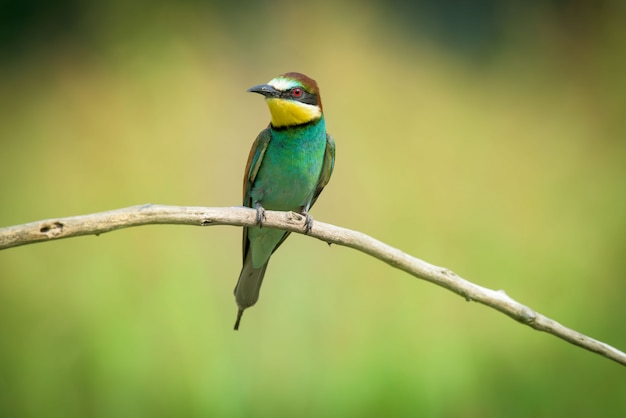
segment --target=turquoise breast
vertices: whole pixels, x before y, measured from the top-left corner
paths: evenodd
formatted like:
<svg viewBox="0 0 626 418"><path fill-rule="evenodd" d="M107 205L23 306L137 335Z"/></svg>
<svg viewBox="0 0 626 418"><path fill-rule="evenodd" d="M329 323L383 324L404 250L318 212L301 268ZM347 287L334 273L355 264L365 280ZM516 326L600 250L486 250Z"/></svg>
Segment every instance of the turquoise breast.
<svg viewBox="0 0 626 418"><path fill-rule="evenodd" d="M313 196L320 174L323 163L326 144L326 132L325 123L323 117L317 122L300 127L294 127L278 130L271 129L271 138L251 192L252 201L258 201L267 210L299 211L301 207L305 207L309 205Z"/></svg>

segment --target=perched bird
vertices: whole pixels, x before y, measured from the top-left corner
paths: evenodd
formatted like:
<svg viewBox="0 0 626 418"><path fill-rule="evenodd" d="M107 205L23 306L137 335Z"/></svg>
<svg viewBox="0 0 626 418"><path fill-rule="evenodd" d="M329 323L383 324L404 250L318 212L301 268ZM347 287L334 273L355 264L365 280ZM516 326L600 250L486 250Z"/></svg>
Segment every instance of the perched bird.
<svg viewBox="0 0 626 418"><path fill-rule="evenodd" d="M256 209L258 227L243 228L243 266L234 292L238 308L238 312L234 330L238 329L244 310L257 302L262 282L270 257L288 236L290 232L262 227L265 209L298 212L306 216L305 228L308 233L312 225L312 219L308 212L329 180L334 167L335 151L334 141L327 131L318 86L314 80L301 73L291 72L280 75L265 84L252 87L247 91L264 95L271 114L271 124L259 134L252 146L245 171L243 185L243 205Z"/></svg>

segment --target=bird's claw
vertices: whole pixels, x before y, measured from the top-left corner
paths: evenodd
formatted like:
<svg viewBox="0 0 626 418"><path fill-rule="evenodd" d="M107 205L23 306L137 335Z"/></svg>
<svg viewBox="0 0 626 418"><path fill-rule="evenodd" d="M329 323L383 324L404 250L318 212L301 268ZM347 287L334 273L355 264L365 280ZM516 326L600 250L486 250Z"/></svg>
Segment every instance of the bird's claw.
<svg viewBox="0 0 626 418"><path fill-rule="evenodd" d="M259 228L262 228L264 219L265 219L265 209L260 205L262 204L257 203L256 205L255 203L256 215L256 222L259 226Z"/></svg>
<svg viewBox="0 0 626 418"><path fill-rule="evenodd" d="M307 234L311 231L313 224L313 220L312 216L307 213L303 213L302 215L305 216L304 229L304 233Z"/></svg>

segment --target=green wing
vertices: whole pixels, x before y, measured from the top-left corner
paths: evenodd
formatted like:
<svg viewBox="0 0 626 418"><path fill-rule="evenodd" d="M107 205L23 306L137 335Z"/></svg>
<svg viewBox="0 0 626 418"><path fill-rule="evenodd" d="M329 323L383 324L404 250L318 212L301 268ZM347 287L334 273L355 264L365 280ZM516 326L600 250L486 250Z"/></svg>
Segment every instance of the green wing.
<svg viewBox="0 0 626 418"><path fill-rule="evenodd" d="M270 128L268 127L259 133L250 151L244 175L243 186L243 206L252 207L250 192L255 180L262 163L264 155L266 151L271 138Z"/></svg>
<svg viewBox="0 0 626 418"><path fill-rule="evenodd" d="M252 207L250 192L262 163L264 155L266 151L271 138L270 128L268 127L259 133L250 151L244 175L243 186L243 206ZM244 262L248 251L249 242L247 237L248 235L248 227L243 227L242 254Z"/></svg>
<svg viewBox="0 0 626 418"><path fill-rule="evenodd" d="M313 198L309 207L312 207L321 192L328 183L334 169L335 153L335 143L333 138L328 134L326 136L326 147L323 164L319 179L314 193Z"/></svg>

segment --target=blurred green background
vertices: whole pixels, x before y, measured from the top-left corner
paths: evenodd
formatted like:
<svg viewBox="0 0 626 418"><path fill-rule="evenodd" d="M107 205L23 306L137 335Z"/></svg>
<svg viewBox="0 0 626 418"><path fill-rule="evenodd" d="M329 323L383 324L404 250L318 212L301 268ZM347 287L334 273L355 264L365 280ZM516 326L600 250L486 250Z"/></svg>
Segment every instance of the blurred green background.
<svg viewBox="0 0 626 418"><path fill-rule="evenodd" d="M244 90L286 71L302 71L320 82L329 130L338 143L335 175L312 212L315 219L362 231L423 259L447 267L483 286L506 290L513 298L583 333L625 350L626 146L626 9L621 1L364 1L125 2L7 1L0 6L0 226L54 217L84 214L144 203L215 206L240 205L242 175L250 144L270 118L262 99ZM232 292L241 266L239 227L150 226L0 251L0 417L414 416L487 417L619 416L626 410L626 379L622 366L518 324L503 315L400 272L355 251L294 234L272 259L259 304L246 313L240 332L232 332L236 309Z"/></svg>

